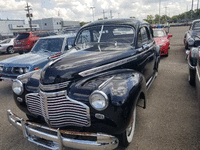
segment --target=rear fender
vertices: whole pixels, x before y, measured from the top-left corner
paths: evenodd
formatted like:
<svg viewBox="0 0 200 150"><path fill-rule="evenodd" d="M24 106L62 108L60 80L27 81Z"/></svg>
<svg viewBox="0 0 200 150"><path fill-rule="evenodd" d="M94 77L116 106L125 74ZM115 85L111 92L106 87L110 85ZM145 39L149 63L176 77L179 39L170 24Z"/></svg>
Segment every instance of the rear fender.
<svg viewBox="0 0 200 150"><path fill-rule="evenodd" d="M198 47L194 47L192 48L191 48L189 56L189 60L188 61L189 65L194 66L192 67L196 67L197 63L197 61L199 52L198 48L199 49Z"/></svg>

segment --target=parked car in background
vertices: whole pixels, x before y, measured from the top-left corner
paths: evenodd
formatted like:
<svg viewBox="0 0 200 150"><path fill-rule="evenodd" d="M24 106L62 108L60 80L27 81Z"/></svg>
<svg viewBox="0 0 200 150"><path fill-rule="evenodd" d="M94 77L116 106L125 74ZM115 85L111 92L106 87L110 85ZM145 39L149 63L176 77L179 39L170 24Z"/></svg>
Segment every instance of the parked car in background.
<svg viewBox="0 0 200 150"><path fill-rule="evenodd" d="M0 53L6 52L10 54L14 53L13 47L14 41L15 38L8 38L10 39L6 39L0 42Z"/></svg>
<svg viewBox="0 0 200 150"><path fill-rule="evenodd" d="M23 32L19 33L14 41L14 50L20 54L26 53L30 51L39 38L48 36L52 35L56 35L55 33L47 31L36 31L32 32Z"/></svg>
<svg viewBox="0 0 200 150"><path fill-rule="evenodd" d="M125 147L129 145L133 139L136 121L136 106L146 108L146 93L157 75L158 67L160 59L160 48L155 43L153 36L153 31L148 23L134 19L105 19L107 20L96 21L88 24L82 27L77 34L75 41L75 46L71 49L78 50L78 52L70 54L46 65L43 69L19 76L13 83L14 98L17 105L21 110L25 112L30 120L26 122L23 118L17 117L8 109L8 116L9 122L19 129L23 131L24 135L32 142L51 149L62 149L63 146L79 149L113 149L117 147L119 143Z"/></svg>
<svg viewBox="0 0 200 150"><path fill-rule="evenodd" d="M192 47L191 50L187 50L186 53L187 54L188 54L187 60L188 60L189 71L189 75L188 79L189 83L193 86L195 85L196 73L196 68L198 64L199 55L200 49L197 47Z"/></svg>
<svg viewBox="0 0 200 150"><path fill-rule="evenodd" d="M198 56L196 70L196 74L195 78L196 76L195 83L196 83L195 86L196 84L197 98L199 102L199 106L200 104L200 48L199 50L198 53L199 51Z"/></svg>
<svg viewBox="0 0 200 150"><path fill-rule="evenodd" d="M186 50L190 50L192 47L196 47L200 46L200 19L196 19L198 20L194 20L190 26L188 31L185 33L184 38L184 42L185 48Z"/></svg>
<svg viewBox="0 0 200 150"><path fill-rule="evenodd" d="M172 35L171 34L167 34L165 30L163 29L153 29L154 39L157 45L160 46L160 55L164 55L164 56L168 57L170 46L170 42L169 40L171 36L172 38Z"/></svg>
<svg viewBox="0 0 200 150"><path fill-rule="evenodd" d="M12 80L17 78L17 76L26 73L43 68L47 63L53 60L63 54L67 52L72 52L69 50L72 46L75 38L75 34L66 35L62 35L56 36L52 36L41 38L37 42L29 53L21 55L19 55L0 61L0 79L8 80Z"/></svg>

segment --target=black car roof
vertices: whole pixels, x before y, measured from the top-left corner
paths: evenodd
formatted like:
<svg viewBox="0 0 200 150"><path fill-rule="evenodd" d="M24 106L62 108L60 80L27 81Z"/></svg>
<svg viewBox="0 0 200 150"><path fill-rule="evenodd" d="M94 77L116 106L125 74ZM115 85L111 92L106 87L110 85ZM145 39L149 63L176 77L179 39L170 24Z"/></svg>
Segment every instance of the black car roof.
<svg viewBox="0 0 200 150"><path fill-rule="evenodd" d="M149 24L146 22L141 20L129 18L125 19L108 19L96 21L89 23L83 26L82 28L89 26L103 25L116 24L125 25L129 25L136 26L142 24Z"/></svg>

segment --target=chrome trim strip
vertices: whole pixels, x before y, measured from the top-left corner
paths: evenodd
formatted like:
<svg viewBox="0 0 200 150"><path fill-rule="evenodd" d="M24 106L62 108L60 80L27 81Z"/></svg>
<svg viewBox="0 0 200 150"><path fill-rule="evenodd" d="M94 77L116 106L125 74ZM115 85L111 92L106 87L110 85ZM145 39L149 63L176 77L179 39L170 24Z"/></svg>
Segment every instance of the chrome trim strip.
<svg viewBox="0 0 200 150"><path fill-rule="evenodd" d="M147 90L148 90L155 79L157 75L157 71L154 75L154 76L151 77L146 84Z"/></svg>
<svg viewBox="0 0 200 150"><path fill-rule="evenodd" d="M189 57L187 57L188 61L189 68L195 70L196 69L196 65L195 67L191 65L190 60L189 62Z"/></svg>
<svg viewBox="0 0 200 150"><path fill-rule="evenodd" d="M104 65L94 68L83 71L78 74L83 77L94 74L104 71L108 69L110 69L114 67L120 66L121 65L132 61L137 59L138 56L148 52L149 51L153 50L152 49L151 47L154 47L152 46L154 45L150 46L149 50L146 50L136 55L132 56L128 58L123 59L109 64Z"/></svg>
<svg viewBox="0 0 200 150"><path fill-rule="evenodd" d="M200 83L200 76L199 71L196 66L196 73L199 81Z"/></svg>
<svg viewBox="0 0 200 150"><path fill-rule="evenodd" d="M113 75L112 77L103 82L100 86L99 84L98 90L100 90L108 84L114 77Z"/></svg>
<svg viewBox="0 0 200 150"><path fill-rule="evenodd" d="M27 137L29 141L42 146L50 149L53 150L57 149L62 150L62 147L69 147L77 149L95 150L110 149L114 149L118 147L119 141L116 137L111 135L100 133L92 133L78 132L70 131L55 129L44 126L26 121L12 113L11 110L7 110L7 114L8 120L13 126L20 130L24 133L25 137ZM93 141L87 140L75 139L67 138L62 136L61 133L63 134L72 135L77 135L85 137L85 136L90 137L96 137L97 140ZM45 139L52 143L51 145L47 145L46 143L42 143L42 142L41 138ZM49 131L54 131L52 132L58 133L56 135L49 133ZM48 132L46 132L40 129L44 129Z"/></svg>
<svg viewBox="0 0 200 150"><path fill-rule="evenodd" d="M67 87L68 86L70 81L65 81L67 82L64 82L56 84L44 85L40 83L39 85L40 89L44 91L48 91L55 90Z"/></svg>
<svg viewBox="0 0 200 150"><path fill-rule="evenodd" d="M96 74L96 73L104 71L112 68L115 67L119 66L126 63L130 62L137 59L135 58L138 56L134 56L121 60L117 61L109 64L103 65L102 66L90 69L87 70L79 73L80 76L84 77L89 75Z"/></svg>

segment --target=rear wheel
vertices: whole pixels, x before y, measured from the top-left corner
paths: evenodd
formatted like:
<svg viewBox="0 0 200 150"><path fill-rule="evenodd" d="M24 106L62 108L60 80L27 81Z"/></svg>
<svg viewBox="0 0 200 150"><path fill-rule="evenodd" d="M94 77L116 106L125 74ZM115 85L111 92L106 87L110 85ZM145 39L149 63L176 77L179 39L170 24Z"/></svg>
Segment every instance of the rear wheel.
<svg viewBox="0 0 200 150"><path fill-rule="evenodd" d="M135 104L132 114L133 112L132 117L130 123L124 132L119 135L120 144L124 147L126 147L130 144L133 139L135 129L136 119L136 106Z"/></svg>
<svg viewBox="0 0 200 150"><path fill-rule="evenodd" d="M189 75L188 80L190 84L190 85L195 86L195 72L196 74L195 70L193 70L189 69Z"/></svg>
<svg viewBox="0 0 200 150"><path fill-rule="evenodd" d="M14 53L14 50L12 46L11 46L7 48L7 53L12 54Z"/></svg>

